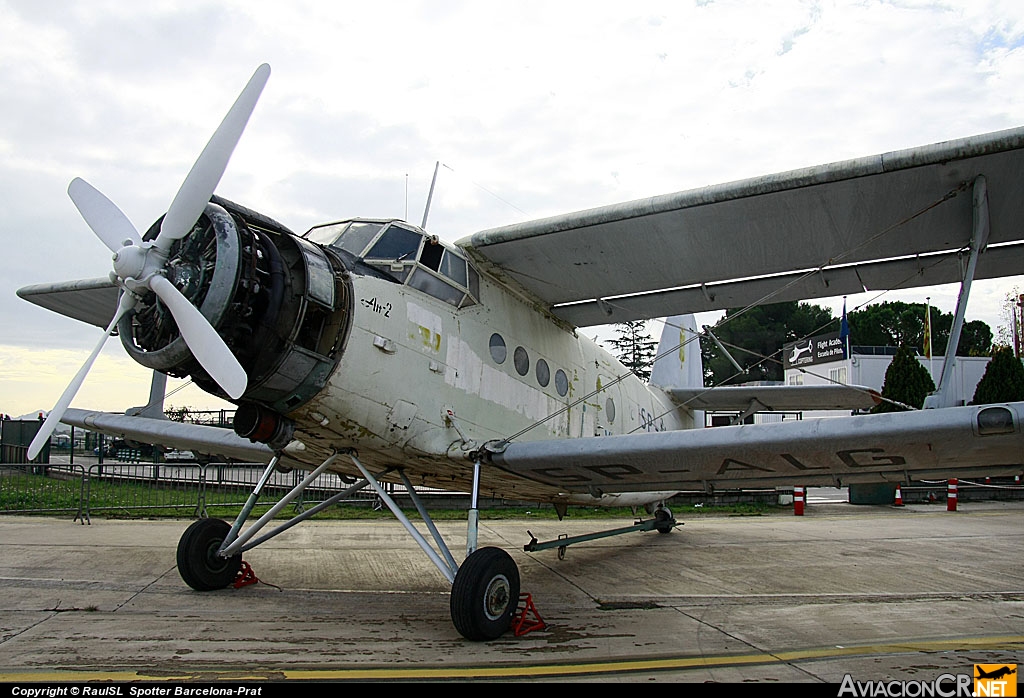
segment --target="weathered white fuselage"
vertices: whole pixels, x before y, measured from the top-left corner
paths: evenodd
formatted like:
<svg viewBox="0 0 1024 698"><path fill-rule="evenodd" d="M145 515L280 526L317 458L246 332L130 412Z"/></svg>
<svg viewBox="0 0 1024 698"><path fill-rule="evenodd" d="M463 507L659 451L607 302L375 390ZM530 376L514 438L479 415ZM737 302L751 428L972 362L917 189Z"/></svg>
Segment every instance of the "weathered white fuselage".
<svg viewBox="0 0 1024 698"><path fill-rule="evenodd" d="M462 309L409 286L373 276L352 275L352 324L342 357L323 391L288 417L296 423L295 437L308 447L298 455L315 467L333 449L354 448L363 463L377 467L402 466L416 485L453 487L453 483L471 484L470 453L489 441L579 438L693 427L693 413L676 408L660 390L648 387L606 351L487 276L479 277L479 302ZM484 469L481 491L521 492L524 499L559 499L560 493L547 486ZM351 472L344 458L338 460L339 469Z"/></svg>

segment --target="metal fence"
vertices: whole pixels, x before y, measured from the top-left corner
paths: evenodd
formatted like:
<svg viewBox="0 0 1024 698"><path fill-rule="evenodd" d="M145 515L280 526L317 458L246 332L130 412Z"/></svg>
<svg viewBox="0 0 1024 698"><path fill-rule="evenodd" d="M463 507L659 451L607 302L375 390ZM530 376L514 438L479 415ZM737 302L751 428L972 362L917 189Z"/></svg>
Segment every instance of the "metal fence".
<svg viewBox="0 0 1024 698"><path fill-rule="evenodd" d="M143 515L147 513L199 517L236 510L243 505L262 475L266 465L233 463L227 464L112 462L103 463L12 464L0 465L0 513L46 514L69 513L85 524L93 513ZM290 505L299 512L347 489L351 484L335 473L322 473ZM274 472L263 491L260 506L270 506L301 481L307 473L300 471ZM369 488L339 502L379 508L379 502L375 493Z"/></svg>

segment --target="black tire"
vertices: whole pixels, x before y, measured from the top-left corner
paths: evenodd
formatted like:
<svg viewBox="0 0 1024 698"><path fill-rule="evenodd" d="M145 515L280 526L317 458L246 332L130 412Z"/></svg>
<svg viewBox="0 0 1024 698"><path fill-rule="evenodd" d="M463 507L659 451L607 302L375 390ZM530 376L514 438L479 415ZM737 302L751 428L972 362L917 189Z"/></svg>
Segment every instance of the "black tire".
<svg viewBox="0 0 1024 698"><path fill-rule="evenodd" d="M655 511L655 517L656 521L655 526L655 530L662 534L667 534L671 532L676 523L670 511L666 509L659 509Z"/></svg>
<svg viewBox="0 0 1024 698"><path fill-rule="evenodd" d="M187 528L179 541L177 549L177 563L179 574L188 586L198 591L207 591L225 588L236 579L242 560L240 553L228 558L219 557L217 552L230 530L230 525L224 521L216 519L199 519Z"/></svg>
<svg viewBox="0 0 1024 698"><path fill-rule="evenodd" d="M479 641L497 639L509 629L519 601L520 579L516 564L504 550L487 546L472 553L461 566L456 576L451 593L450 610L453 623L460 634L468 640Z"/></svg>

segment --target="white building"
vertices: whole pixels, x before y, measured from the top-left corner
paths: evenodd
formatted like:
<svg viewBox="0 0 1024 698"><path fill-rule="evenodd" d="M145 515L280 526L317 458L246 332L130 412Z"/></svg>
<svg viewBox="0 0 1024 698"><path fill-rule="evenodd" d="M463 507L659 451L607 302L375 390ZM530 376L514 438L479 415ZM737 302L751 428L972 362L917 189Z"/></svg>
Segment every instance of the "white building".
<svg viewBox="0 0 1024 698"><path fill-rule="evenodd" d="M838 383L868 387L880 392L884 383L886 371L896 351L895 347L854 347L851 358L810 364L796 368L788 367L783 374L787 385L816 385ZM984 374L991 357L955 357L950 389L955 397L955 406L965 405L972 400L978 383ZM935 356L931 359L918 355L919 362L929 371L934 383L938 386L945 357ZM813 413L805 416L826 416L826 413Z"/></svg>

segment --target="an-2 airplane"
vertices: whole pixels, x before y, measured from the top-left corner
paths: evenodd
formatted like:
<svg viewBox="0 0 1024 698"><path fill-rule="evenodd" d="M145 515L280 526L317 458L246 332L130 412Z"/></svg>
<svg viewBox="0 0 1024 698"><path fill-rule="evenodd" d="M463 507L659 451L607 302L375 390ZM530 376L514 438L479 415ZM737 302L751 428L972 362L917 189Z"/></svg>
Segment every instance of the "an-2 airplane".
<svg viewBox="0 0 1024 698"><path fill-rule="evenodd" d="M1024 403L955 407L932 401L944 409L703 429L702 409L859 409L873 405L878 396L850 386L705 388L690 313L899 287L961 282L960 324L971 280L1016 274L1024 267L1024 128L878 156L678 193L479 232L452 245L405 221L353 219L317 226L299 236L266 216L215 196L214 190L269 75L269 66L259 67L162 216L143 236L110 200L78 178L68 192L97 237L114 253L111 278L32 286L18 292L32 302L106 329L95 351L50 412L28 454L35 458L58 421L135 440L268 464L264 476L234 524L205 518L188 527L177 547L181 578L197 591L222 588L234 581L244 552L315 510L254 541L254 534L317 474L331 470L376 489L451 584L451 614L456 629L469 640L495 639L508 629L519 599L520 577L514 560L502 549L477 546L479 495L553 503L561 514L572 504L649 505L651 528L668 533L677 522L662 503L678 490L700 488L855 483L1022 472ZM127 353L157 375L190 376L200 387L237 404L233 432L154 418L68 409L102 344L116 330ZM458 563L423 511L437 549L408 521L377 483L398 482L409 488L428 487L472 493L465 559ZM576 328L669 315L650 383L644 384ZM269 476L282 466L309 470L309 477L258 522L244 526Z"/></svg>

